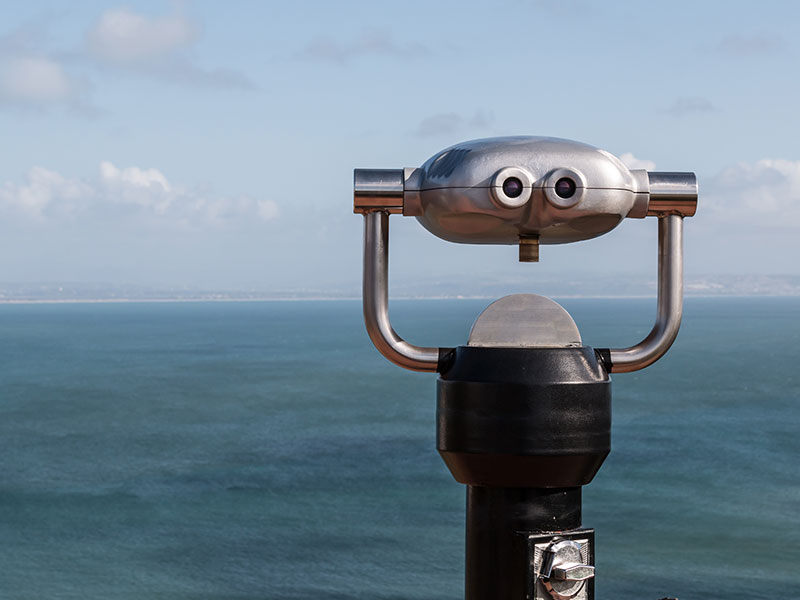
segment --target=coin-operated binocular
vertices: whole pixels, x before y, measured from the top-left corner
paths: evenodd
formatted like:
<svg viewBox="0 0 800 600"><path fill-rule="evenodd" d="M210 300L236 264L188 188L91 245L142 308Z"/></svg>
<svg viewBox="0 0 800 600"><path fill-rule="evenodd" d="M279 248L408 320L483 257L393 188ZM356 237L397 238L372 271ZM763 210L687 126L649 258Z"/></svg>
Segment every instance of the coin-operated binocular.
<svg viewBox="0 0 800 600"><path fill-rule="evenodd" d="M613 155L582 143L545 137L511 137L479 140L458 144L435 155L419 168L391 170L355 169L354 211L365 216L363 291L364 318L371 341L387 359L407 369L440 373L437 388L437 449L457 481L467 485L466 600L592 600L594 596L594 530L581 527L581 486L590 483L610 450L611 408L610 373L640 370L662 357L677 336L682 314L682 218L695 214L698 188L694 173L631 171ZM619 349L595 349L584 346L574 321L563 307L550 299L528 293L497 299L475 320L466 345L455 348L418 347L403 340L392 328L388 314L388 218L391 213L415 216L424 227L442 239L460 243L518 244L520 261L538 262L540 246L591 239L613 230L624 218L658 217L658 290L656 322L649 334L637 345Z"/></svg>

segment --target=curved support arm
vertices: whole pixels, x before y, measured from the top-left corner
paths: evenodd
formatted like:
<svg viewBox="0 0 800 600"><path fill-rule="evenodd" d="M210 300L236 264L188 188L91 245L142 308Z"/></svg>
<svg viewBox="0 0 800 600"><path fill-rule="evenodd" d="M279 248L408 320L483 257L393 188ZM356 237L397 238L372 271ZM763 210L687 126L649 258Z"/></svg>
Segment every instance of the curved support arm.
<svg viewBox="0 0 800 600"><path fill-rule="evenodd" d="M683 216L678 214L659 215L658 232L658 280L657 319L651 331L643 341L632 347L621 349L600 350L599 352L610 372L629 372L642 369L653 363L665 354L677 337L682 317L683 293L683 246L682 242L683 224Z"/></svg>
<svg viewBox="0 0 800 600"><path fill-rule="evenodd" d="M439 364L440 349L414 346L403 340L393 329L389 321L388 308L388 255L389 215L387 211L365 212L363 280L363 310L365 323L368 334L375 347L389 360L404 368L417 371L436 372Z"/></svg>

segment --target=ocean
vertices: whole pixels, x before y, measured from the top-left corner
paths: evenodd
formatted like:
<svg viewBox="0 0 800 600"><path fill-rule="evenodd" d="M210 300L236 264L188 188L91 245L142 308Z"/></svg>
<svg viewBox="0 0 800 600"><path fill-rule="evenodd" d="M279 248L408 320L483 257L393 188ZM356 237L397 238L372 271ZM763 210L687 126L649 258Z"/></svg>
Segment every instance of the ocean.
<svg viewBox="0 0 800 600"><path fill-rule="evenodd" d="M0 304L0 599L90 599L455 600L463 597L465 489L453 480L435 450L435 375L407 372L386 362L368 342L357 301L68 304ZM584 489L584 525L596 528L598 599L800 598L800 298L689 298L679 339L665 358L643 372L613 375L613 450L593 482ZM569 299L561 302L574 316L588 345L603 347L635 344L649 330L656 310L653 299ZM394 328L414 343L446 346L464 343L472 322L488 300L410 300L391 303Z"/></svg>

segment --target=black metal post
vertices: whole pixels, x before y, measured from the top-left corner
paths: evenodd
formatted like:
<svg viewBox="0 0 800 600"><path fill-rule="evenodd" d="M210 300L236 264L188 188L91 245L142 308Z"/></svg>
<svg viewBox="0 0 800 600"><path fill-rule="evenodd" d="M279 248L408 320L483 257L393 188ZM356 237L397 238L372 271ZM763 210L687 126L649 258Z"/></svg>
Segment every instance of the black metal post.
<svg viewBox="0 0 800 600"><path fill-rule="evenodd" d="M465 596L467 600L493 600L499 598L527 598L526 591L530 580L527 547L527 533L562 531L577 529L581 524L581 488L504 488L480 486L467 486L466 535L466 563Z"/></svg>
<svg viewBox="0 0 800 600"><path fill-rule="evenodd" d="M530 600L536 597L535 539L539 542L580 534L593 540L593 534L581 529L581 487L591 480L610 450L610 379L592 348L508 348L458 347L449 358L438 383L437 404L437 448L456 479L467 486L466 563L465 591L467 600ZM593 591L593 584L584 589Z"/></svg>

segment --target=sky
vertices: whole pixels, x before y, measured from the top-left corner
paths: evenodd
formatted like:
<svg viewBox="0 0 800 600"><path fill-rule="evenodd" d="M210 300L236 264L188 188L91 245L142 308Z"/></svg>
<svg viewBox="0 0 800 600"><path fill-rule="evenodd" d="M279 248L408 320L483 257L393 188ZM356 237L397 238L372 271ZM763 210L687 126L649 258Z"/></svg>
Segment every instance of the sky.
<svg viewBox="0 0 800 600"><path fill-rule="evenodd" d="M608 150L634 166L697 173L701 191L697 216L687 220L685 236L687 277L745 274L800 275L800 79L799 2L596 2L576 0L512 0L488 3L468 2L92 2L31 1L0 4L0 282L97 282L211 289L311 290L358 289L361 273L362 217L352 214L352 169L418 166L437 151L464 140L504 135L545 135L582 141ZM465 281L493 277L540 278L597 276L615 278L655 277L656 219L630 220L600 239L562 246L543 246L539 264L518 264L515 246L464 246L438 240L411 218L391 218L391 278L397 281Z"/></svg>

